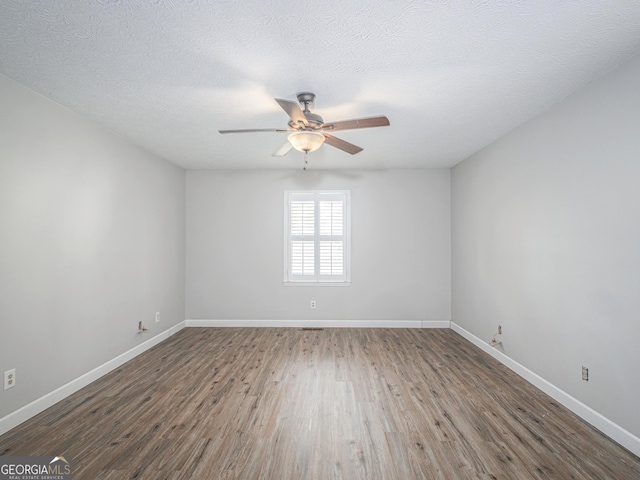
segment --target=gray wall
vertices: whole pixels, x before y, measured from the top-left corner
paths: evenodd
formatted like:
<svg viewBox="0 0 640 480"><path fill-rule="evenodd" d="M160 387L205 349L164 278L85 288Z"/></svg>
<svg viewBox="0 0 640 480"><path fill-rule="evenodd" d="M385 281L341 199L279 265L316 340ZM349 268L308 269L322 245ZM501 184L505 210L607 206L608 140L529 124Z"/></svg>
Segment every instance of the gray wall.
<svg viewBox="0 0 640 480"><path fill-rule="evenodd" d="M325 171L187 171L187 319L394 320L450 321L450 212L449 169L437 170ZM352 285L347 287L283 286L283 192L287 189L351 189L352 233ZM317 309L310 309L310 300L317 300Z"/></svg>
<svg viewBox="0 0 640 480"><path fill-rule="evenodd" d="M640 392L640 148L640 56L572 96L452 169L452 321L488 342L500 322L504 327L504 353L634 434L640 436L639 396ZM581 365L590 369L590 382L581 381Z"/></svg>
<svg viewBox="0 0 640 480"><path fill-rule="evenodd" d="M139 149L81 117L0 75L0 142L2 146L0 155L0 373L11 368L17 368L16 388L0 392L0 418L125 352L158 333L184 320L185 180L184 171ZM153 329L150 335L138 335L135 330L140 319ZM155 311L161 311L161 323L155 324Z"/></svg>

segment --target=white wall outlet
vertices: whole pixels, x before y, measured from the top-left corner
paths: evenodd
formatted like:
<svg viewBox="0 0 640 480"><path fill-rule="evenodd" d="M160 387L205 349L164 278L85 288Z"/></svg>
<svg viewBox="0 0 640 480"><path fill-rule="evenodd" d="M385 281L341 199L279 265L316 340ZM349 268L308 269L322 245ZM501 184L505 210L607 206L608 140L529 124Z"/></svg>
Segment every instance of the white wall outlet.
<svg viewBox="0 0 640 480"><path fill-rule="evenodd" d="M15 368L4 372L4 390L7 390L14 387L16 383L16 372Z"/></svg>
<svg viewBox="0 0 640 480"><path fill-rule="evenodd" d="M498 325L498 334L502 334L502 326L500 325Z"/></svg>
<svg viewBox="0 0 640 480"><path fill-rule="evenodd" d="M311 300L310 304L310 308L315 309L316 307L316 302L315 300Z"/></svg>
<svg viewBox="0 0 640 480"><path fill-rule="evenodd" d="M583 366L582 367L582 380L589 382L589 370L587 367Z"/></svg>
<svg viewBox="0 0 640 480"><path fill-rule="evenodd" d="M160 312L156 312L155 315L155 322L158 323L159 323L160 319Z"/></svg>

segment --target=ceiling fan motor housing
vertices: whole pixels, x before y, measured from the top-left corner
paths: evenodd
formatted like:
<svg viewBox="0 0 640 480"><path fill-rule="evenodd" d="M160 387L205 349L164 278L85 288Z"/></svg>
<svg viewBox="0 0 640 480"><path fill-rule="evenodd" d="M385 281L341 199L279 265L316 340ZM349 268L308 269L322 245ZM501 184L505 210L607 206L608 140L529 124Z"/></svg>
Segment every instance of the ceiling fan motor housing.
<svg viewBox="0 0 640 480"><path fill-rule="evenodd" d="M323 119L319 115L309 112L302 112L304 113L306 118L310 125L311 126L315 128L320 128L323 124L324 123Z"/></svg>

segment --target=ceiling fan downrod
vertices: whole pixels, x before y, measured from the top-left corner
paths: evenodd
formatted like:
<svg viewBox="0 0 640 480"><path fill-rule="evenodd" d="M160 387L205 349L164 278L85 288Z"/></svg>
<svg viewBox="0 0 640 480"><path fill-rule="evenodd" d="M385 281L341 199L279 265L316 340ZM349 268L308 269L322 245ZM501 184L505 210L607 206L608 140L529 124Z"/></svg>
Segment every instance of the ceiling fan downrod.
<svg viewBox="0 0 640 480"><path fill-rule="evenodd" d="M297 98L299 103L303 106L303 113L310 113L309 106L313 106L315 98L315 94L308 92L302 92L297 94Z"/></svg>

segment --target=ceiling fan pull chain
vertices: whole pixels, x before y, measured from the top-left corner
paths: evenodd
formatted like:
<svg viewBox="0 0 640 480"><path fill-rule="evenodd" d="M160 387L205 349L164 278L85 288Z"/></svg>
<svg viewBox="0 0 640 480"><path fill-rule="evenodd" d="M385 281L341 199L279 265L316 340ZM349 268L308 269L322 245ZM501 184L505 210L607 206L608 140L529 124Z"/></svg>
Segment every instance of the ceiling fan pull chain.
<svg viewBox="0 0 640 480"><path fill-rule="evenodd" d="M308 151L305 150L304 153L304 163L303 170L306 171L307 169L308 161L307 159Z"/></svg>

